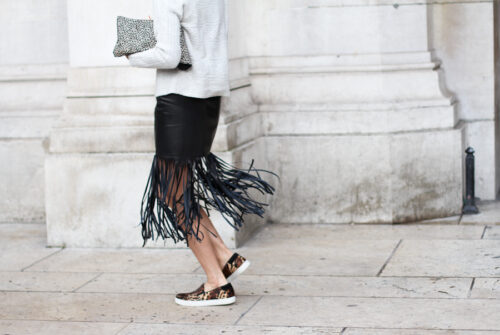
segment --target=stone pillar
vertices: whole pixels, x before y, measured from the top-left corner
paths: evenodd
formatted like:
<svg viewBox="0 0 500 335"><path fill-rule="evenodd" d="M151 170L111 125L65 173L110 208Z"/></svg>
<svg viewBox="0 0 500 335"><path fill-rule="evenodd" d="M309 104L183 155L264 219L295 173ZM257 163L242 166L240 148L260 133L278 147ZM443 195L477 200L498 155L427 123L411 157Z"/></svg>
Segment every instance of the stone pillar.
<svg viewBox="0 0 500 335"><path fill-rule="evenodd" d="M463 122L464 132L464 147L472 146L476 152L476 196L482 199L495 199L500 186L499 182L495 180L495 174L500 175L500 164L496 162L495 143L495 120L498 120L495 109L495 57L499 57L495 50L495 32L500 28L494 24L494 1L465 1L455 2L431 3L428 8L430 27L430 44L433 59L442 62L442 80L455 95L457 100L457 117Z"/></svg>
<svg viewBox="0 0 500 335"><path fill-rule="evenodd" d="M44 190L44 158L48 133L53 123L61 112L65 91L68 50L66 23L66 0L29 1L25 0L0 1L0 30L2 34L0 46L0 156L2 160L0 166L0 222L41 222L45 221Z"/></svg>
<svg viewBox="0 0 500 335"><path fill-rule="evenodd" d="M454 100L444 87L440 87L439 63L433 60L429 48L429 16L427 7L416 1L405 1L403 6L386 0L352 2L311 0L283 1L255 0L249 15L253 35L248 46L253 94L264 122L265 140L270 168L282 175L279 193L273 200L271 217L273 221L295 223L404 222L458 214L461 208L462 186L462 131L456 116Z"/></svg>
<svg viewBox="0 0 500 335"><path fill-rule="evenodd" d="M140 205L154 153L154 69L142 69L129 67L126 59L114 59L112 52L116 37L115 19L117 15L144 18L151 14L151 2L123 1L73 0L68 3L68 11L70 51L70 65L68 77L68 91L63 114L50 134L50 151L46 161L46 200L48 240L49 245L62 245L80 247L139 247L143 244L140 229ZM231 98L223 100L221 123L213 149L230 163L247 162L260 151L260 143L257 139L260 130L255 107L251 101L247 60L241 57L245 52L245 46L238 38L230 37L232 41L230 50ZM256 221L248 221L246 228L237 232L214 213L214 223L228 245L234 247L243 241L256 226ZM229 0L227 8L231 18L231 34L238 33L238 18L244 14L244 8ZM185 247L184 243L175 244L169 238L166 247ZM165 246L161 238L156 244L149 242L147 246Z"/></svg>

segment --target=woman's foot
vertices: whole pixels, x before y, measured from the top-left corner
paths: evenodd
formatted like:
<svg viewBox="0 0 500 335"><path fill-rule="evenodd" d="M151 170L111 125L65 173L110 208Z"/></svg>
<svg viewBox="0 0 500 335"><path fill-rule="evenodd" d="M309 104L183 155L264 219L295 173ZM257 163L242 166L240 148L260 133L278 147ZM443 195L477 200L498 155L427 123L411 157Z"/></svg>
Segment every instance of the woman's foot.
<svg viewBox="0 0 500 335"><path fill-rule="evenodd" d="M234 253L229 259L226 263L222 269L222 271L228 282L232 281L247 269L250 264L250 261L245 259L245 258L237 253Z"/></svg>
<svg viewBox="0 0 500 335"><path fill-rule="evenodd" d="M181 293L177 294L175 298L175 302L180 305L187 306L203 306L226 305L234 303L236 300L234 289L230 283L225 284L221 286L211 289L205 291L205 283L192 292L185 293Z"/></svg>

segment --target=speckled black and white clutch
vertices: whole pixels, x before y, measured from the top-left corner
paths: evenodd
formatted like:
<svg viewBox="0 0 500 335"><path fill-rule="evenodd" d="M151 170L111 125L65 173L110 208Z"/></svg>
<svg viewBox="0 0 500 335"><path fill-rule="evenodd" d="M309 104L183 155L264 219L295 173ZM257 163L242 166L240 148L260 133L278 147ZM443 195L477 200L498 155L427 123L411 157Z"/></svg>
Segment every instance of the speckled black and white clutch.
<svg viewBox="0 0 500 335"><path fill-rule="evenodd" d="M113 53L115 57L119 57L130 54L147 50L155 47L157 41L154 32L154 21L147 19L134 19L121 16L117 16L117 41ZM181 59L178 68L184 70L186 70L191 67L191 58L187 48L182 27L180 28Z"/></svg>

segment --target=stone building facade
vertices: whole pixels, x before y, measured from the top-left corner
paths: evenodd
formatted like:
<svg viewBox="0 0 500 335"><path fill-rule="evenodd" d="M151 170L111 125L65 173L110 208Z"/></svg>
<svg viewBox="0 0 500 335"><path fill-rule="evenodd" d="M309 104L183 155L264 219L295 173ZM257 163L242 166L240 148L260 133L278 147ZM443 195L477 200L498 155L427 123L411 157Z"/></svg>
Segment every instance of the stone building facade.
<svg viewBox="0 0 500 335"><path fill-rule="evenodd" d="M231 96L223 101L221 120L213 150L233 164L246 164L254 158L258 166L276 171L281 178L265 220L288 223L400 223L459 214L462 207L465 147L472 146L476 151L476 195L482 199L496 199L500 184L500 144L497 98L498 29L496 1L474 0L227 0L230 65ZM48 245L133 247L141 245L138 221L140 203L153 153L154 70L129 67L125 59L114 59L115 16L146 17L152 13L150 1L114 0L0 0L0 23L4 36L0 45L0 154L1 160L0 221L47 221ZM216 224L231 246L240 245L264 219L249 218L244 229L237 233L215 215Z"/></svg>

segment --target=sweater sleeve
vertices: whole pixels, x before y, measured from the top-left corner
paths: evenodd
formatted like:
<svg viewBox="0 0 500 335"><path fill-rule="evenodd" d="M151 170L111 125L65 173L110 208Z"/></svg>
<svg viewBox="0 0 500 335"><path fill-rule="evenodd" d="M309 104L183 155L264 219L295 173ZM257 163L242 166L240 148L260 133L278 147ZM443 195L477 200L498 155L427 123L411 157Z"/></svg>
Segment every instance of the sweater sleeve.
<svg viewBox="0 0 500 335"><path fill-rule="evenodd" d="M128 59L131 66L138 67L165 69L172 69L177 67L181 58L180 33L181 21L183 13L183 9L182 0L153 0L153 7L154 27L157 43L155 47L147 50L129 55Z"/></svg>

